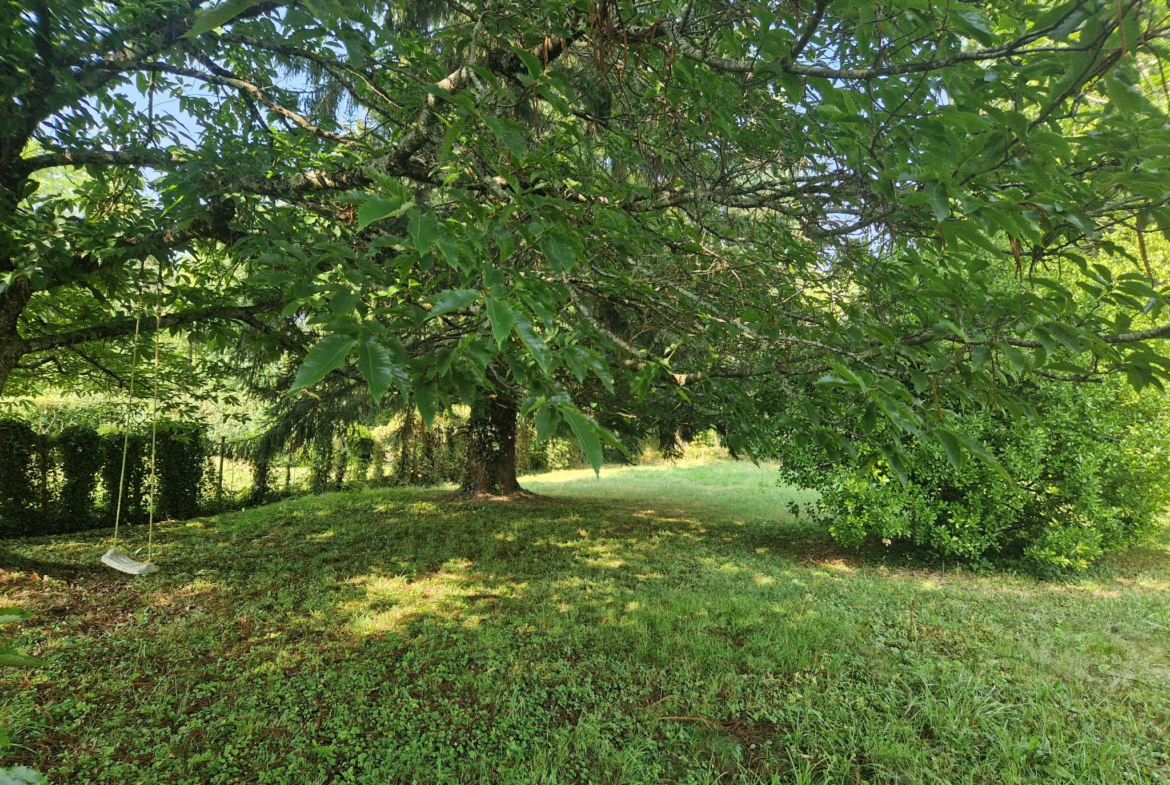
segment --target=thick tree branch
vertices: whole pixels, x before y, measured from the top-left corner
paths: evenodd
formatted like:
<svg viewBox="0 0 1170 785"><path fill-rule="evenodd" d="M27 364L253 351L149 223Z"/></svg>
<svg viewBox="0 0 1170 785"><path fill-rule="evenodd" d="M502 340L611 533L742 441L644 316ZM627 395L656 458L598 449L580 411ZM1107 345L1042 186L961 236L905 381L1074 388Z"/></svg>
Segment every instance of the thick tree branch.
<svg viewBox="0 0 1170 785"><path fill-rule="evenodd" d="M99 150L65 150L46 153L22 159L23 176L42 169L64 166L85 166L89 165L108 166L146 166L158 168L165 168L184 162L186 153L156 149L111 151Z"/></svg>
<svg viewBox="0 0 1170 785"><path fill-rule="evenodd" d="M275 299L247 306L215 306L197 311L181 312L162 315L159 319L144 318L140 320L137 329L143 333L161 329L176 327L212 320L230 320L247 322L258 314L270 311L280 306L280 302ZM22 339L23 355L64 347L69 347L106 339L121 337L134 334L136 327L135 320L128 318L116 322L71 330L55 334Z"/></svg>

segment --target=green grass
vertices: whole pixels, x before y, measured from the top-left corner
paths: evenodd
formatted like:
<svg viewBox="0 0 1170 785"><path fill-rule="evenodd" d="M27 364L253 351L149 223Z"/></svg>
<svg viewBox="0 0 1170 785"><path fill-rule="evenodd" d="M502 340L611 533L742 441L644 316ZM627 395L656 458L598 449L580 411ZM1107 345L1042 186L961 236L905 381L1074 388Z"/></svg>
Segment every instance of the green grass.
<svg viewBox="0 0 1170 785"><path fill-rule="evenodd" d="M774 486L774 470L724 462L605 471L600 483L583 471L526 478L540 498L515 502L461 502L447 493L394 490L304 498L214 519L168 524L156 533L161 574L135 580L96 566L109 534L9 542L0 582L5 602L20 602L38 615L19 630L18 645L49 660L47 668L0 675L0 713L17 745L4 763L38 766L57 783L675 783L1153 783L1170 781L1170 544L1166 538L1068 581L917 566L892 552L843 555L817 530L787 515L794 492Z"/></svg>

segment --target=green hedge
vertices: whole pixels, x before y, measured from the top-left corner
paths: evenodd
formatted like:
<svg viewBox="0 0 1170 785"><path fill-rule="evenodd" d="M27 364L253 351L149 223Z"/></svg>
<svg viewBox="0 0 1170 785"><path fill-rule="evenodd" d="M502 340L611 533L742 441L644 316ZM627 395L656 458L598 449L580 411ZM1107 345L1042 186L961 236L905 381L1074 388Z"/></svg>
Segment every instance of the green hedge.
<svg viewBox="0 0 1170 785"><path fill-rule="evenodd" d="M165 422L158 425L156 443L156 459L158 487L158 498L156 504L155 519L188 519L199 515L200 488L203 474L206 449L203 428L197 424L173 422Z"/></svg>
<svg viewBox="0 0 1170 785"><path fill-rule="evenodd" d="M121 522L131 524L147 522L149 512L149 476L150 434L132 433L127 440L123 433L109 433L103 436L87 425L69 425L53 436L41 436L25 421L0 419L0 536L31 536L77 531L113 524L117 510L124 444L126 448L125 478L122 487ZM200 489L205 453L202 427L183 423L160 423L157 441L158 488L156 518L192 518L200 513Z"/></svg>
<svg viewBox="0 0 1170 785"><path fill-rule="evenodd" d="M33 522L37 497L34 471L36 454L39 446L39 437L29 426L22 422L11 420L0 420L0 536L14 536L26 533Z"/></svg>
<svg viewBox="0 0 1170 785"><path fill-rule="evenodd" d="M131 434L128 438L122 433L109 433L102 438L104 459L101 472L105 497L102 513L104 524L113 525L118 506L119 494L119 480L122 471L123 449L125 444L125 474L121 492L121 518L123 522L136 523L145 521L147 517L146 499L147 459L149 448L149 438L138 434Z"/></svg>
<svg viewBox="0 0 1170 785"><path fill-rule="evenodd" d="M64 483L57 501L56 516L61 530L81 530L89 528L95 524L94 498L104 461L103 441L96 430L83 426L69 426L55 439L58 450L58 461L64 477Z"/></svg>

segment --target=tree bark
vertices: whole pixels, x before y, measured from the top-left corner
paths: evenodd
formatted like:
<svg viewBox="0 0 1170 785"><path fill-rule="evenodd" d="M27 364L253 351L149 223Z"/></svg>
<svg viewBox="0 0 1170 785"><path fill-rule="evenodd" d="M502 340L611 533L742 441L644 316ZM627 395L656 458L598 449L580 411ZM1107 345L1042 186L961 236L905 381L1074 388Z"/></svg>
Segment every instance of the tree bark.
<svg viewBox="0 0 1170 785"><path fill-rule="evenodd" d="M467 460L462 486L464 491L482 496L513 496L523 492L516 477L516 437L518 410L516 402L501 395L494 395L480 400L473 406L469 426L469 436Z"/></svg>
<svg viewBox="0 0 1170 785"><path fill-rule="evenodd" d="M19 277L14 280L11 286L0 293L0 394L2 394L9 375L26 352L25 343L18 331L19 319L31 295L31 287L26 277ZM0 265L1 269L6 265Z"/></svg>

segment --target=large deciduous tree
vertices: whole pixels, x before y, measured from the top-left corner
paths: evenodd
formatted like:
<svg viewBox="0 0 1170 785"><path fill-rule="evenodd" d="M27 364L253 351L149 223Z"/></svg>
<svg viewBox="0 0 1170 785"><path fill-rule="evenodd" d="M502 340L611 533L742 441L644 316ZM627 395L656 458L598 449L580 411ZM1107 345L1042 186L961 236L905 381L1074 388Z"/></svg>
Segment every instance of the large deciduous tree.
<svg viewBox="0 0 1170 785"><path fill-rule="evenodd" d="M565 422L596 466L609 433L597 420L635 413L666 417L678 401L716 421L734 449L765 450L760 424L800 393L813 437L829 451L846 450L884 416L898 433L936 440L950 452L987 453L949 428L938 390L947 386L965 406L1017 405L1000 384L1009 375L1036 373L1074 381L1120 371L1137 386L1160 385L1170 370L1155 341L1169 335L1164 286L1137 257L1132 272L1115 276L1093 256L1117 250L1099 238L1102 229L1167 230L1170 141L1161 73L1167 10L1145 0L1053 2L904 0L780 3L567 1L388 4L332 1L225 3L68 1L6 7L0 161L0 381L47 354L129 333L125 302L139 259L150 258L166 284L164 327L244 322L278 351L307 352L295 390L335 375L364 378L372 395L409 394L426 419L456 400L476 405L486 430L530 412L543 436ZM99 184L82 196L38 200L28 178L39 169L84 164ZM489 438L476 466L480 490L515 488L506 439ZM827 421L842 405L864 412L862 434L842 433Z"/></svg>

